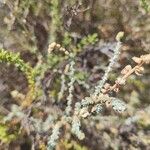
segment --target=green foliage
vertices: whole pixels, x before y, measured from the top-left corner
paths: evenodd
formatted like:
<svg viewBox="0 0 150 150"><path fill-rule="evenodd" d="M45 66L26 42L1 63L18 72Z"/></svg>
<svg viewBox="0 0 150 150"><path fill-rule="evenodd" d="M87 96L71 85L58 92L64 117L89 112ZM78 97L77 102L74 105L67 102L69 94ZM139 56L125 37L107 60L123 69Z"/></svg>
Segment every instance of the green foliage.
<svg viewBox="0 0 150 150"><path fill-rule="evenodd" d="M141 1L141 5L147 13L149 12L150 8L149 4L148 4L147 0L139 0Z"/></svg>
<svg viewBox="0 0 150 150"><path fill-rule="evenodd" d="M65 32L64 37L62 43L64 47L68 47L71 48L75 56L78 52L81 52L83 48L89 45L91 45L95 44L98 40L98 35L97 33L91 34L90 34L87 36L83 37L77 45L73 45L72 42L72 40L70 34L67 32Z"/></svg>
<svg viewBox="0 0 150 150"><path fill-rule="evenodd" d="M56 54L58 55L51 53L53 54L49 54L47 58L47 63L50 69L51 68L52 68L56 66L57 64L65 59L62 55Z"/></svg>
<svg viewBox="0 0 150 150"><path fill-rule="evenodd" d="M49 91L50 98L51 97L55 99L59 98L58 97L58 93L60 89L60 81L61 83L60 78L58 78L54 81L56 82L53 84L53 89Z"/></svg>
<svg viewBox="0 0 150 150"><path fill-rule="evenodd" d="M0 49L0 62L6 62L6 63L15 65L16 67L24 73L28 81L30 87L33 87L31 88L35 87L35 76L36 74L32 67L28 64L23 61L20 57L19 53L15 54L17 53L11 53L13 52L6 51L2 49Z"/></svg>
<svg viewBox="0 0 150 150"><path fill-rule="evenodd" d="M77 50L81 51L83 47L84 48L86 46L90 45L91 44L95 44L98 40L98 34L96 33L89 35L83 38L79 43L78 45L77 43Z"/></svg>
<svg viewBox="0 0 150 150"><path fill-rule="evenodd" d="M84 81L87 77L88 76L86 72L80 71L79 73L78 70L75 74L76 81L77 80L79 80Z"/></svg>
<svg viewBox="0 0 150 150"><path fill-rule="evenodd" d="M62 143L66 150L89 150L84 146L82 146L75 141L70 141L70 142L66 140L64 141L62 141Z"/></svg>
<svg viewBox="0 0 150 150"><path fill-rule="evenodd" d="M67 32L65 32L64 37L62 43L64 47L66 47L70 46L70 45L72 41L72 40L69 33Z"/></svg>
<svg viewBox="0 0 150 150"><path fill-rule="evenodd" d="M16 139L17 137L17 135L13 133L10 134L8 131L10 127L8 127L5 125L0 124L0 139L3 143L7 143L11 142L11 141Z"/></svg>
<svg viewBox="0 0 150 150"><path fill-rule="evenodd" d="M60 7L60 1L58 0L52 0L51 3L51 8L50 6L51 12L50 10L52 19L51 28L51 35L53 36L50 36L50 43L56 41L57 35L56 33L61 29L61 22Z"/></svg>
<svg viewBox="0 0 150 150"><path fill-rule="evenodd" d="M137 123L138 123L138 126L145 129L150 130L150 122L149 115L148 114L144 114L142 118L139 119Z"/></svg>
<svg viewBox="0 0 150 150"><path fill-rule="evenodd" d="M28 81L28 85L29 89L25 99L23 103L22 104L23 108L24 107L31 104L33 100L34 100L36 95L36 91L35 88L36 88L35 84L36 70L33 69L29 64L24 62L20 57L19 53L15 54L17 53L10 52L2 49L0 49L0 62L2 62L14 65L20 70L24 73Z"/></svg>

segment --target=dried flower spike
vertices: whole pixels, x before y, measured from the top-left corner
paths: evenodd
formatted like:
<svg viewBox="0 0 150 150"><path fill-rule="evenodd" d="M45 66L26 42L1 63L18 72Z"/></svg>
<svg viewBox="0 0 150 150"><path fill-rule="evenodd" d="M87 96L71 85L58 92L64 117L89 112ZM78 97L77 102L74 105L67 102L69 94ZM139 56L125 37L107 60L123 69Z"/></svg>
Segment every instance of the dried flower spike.
<svg viewBox="0 0 150 150"><path fill-rule="evenodd" d="M132 69L131 65L127 65L121 72L121 74L125 75L126 74Z"/></svg>
<svg viewBox="0 0 150 150"><path fill-rule="evenodd" d="M125 85L126 80L122 78L118 78L116 81L116 84L123 85Z"/></svg>
<svg viewBox="0 0 150 150"><path fill-rule="evenodd" d="M142 67L138 67L135 69L135 73L140 76L141 76L144 70L144 68Z"/></svg>
<svg viewBox="0 0 150 150"><path fill-rule="evenodd" d="M51 53L55 48L57 44L55 43L57 42L52 42L54 43L49 44L48 49L48 53Z"/></svg>
<svg viewBox="0 0 150 150"><path fill-rule="evenodd" d="M142 59L137 57L134 57L132 58L134 62L135 61L138 65L139 64L142 62Z"/></svg>
<svg viewBox="0 0 150 150"><path fill-rule="evenodd" d="M150 64L150 54L145 54L147 55L143 55L140 57L144 63L149 64Z"/></svg>

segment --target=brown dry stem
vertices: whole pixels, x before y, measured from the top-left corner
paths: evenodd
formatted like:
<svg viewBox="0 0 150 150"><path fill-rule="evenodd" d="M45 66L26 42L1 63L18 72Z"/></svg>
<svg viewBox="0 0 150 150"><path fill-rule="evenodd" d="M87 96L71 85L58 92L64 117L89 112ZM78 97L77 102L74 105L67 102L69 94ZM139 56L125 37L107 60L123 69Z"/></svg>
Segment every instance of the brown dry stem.
<svg viewBox="0 0 150 150"><path fill-rule="evenodd" d="M140 74L141 76L144 69L142 66L144 65L142 64L149 64L150 62L150 54L145 54L147 55L143 55L139 57L134 57L132 58L135 62L136 63L138 64L132 68L130 65L126 66L121 72L122 72L123 76L118 78L115 82L115 84L111 86L107 83L104 87L104 89L102 91L103 94L107 94L111 91L113 91L118 92L121 86L124 85L125 85L125 83L127 79L131 74L135 73L140 76ZM128 70L126 69L129 68ZM124 71L125 70L127 71Z"/></svg>

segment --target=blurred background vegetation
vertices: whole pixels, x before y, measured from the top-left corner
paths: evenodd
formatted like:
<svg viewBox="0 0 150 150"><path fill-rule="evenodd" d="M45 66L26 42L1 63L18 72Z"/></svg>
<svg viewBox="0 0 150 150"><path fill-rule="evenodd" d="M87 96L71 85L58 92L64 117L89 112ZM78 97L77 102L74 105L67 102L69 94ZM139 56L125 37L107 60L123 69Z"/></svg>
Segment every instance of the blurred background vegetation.
<svg viewBox="0 0 150 150"><path fill-rule="evenodd" d="M66 104L65 93L61 100L56 96L60 89L61 80L55 72L55 69L62 69L64 64L66 64L66 56L58 52L47 54L48 45L52 42L56 42L60 44L75 56L77 64L76 72L75 76L78 82L75 85L75 90L74 97L80 99L84 97L87 91L91 90L101 78L112 55L112 49L116 43L114 39L116 35L119 31L124 31L125 35L119 61L116 65L114 70L109 77L109 82L113 83L120 72L127 64L134 64L130 59L134 56L139 56L142 54L150 53L150 1L148 0L84 0L78 1L72 0L0 0L0 48L5 49L11 52L19 53L21 58L27 63L33 67L35 74L41 74L36 86L39 87L38 94L38 99L41 100L43 89L47 98L54 103L59 104L61 109ZM56 150L108 150L112 149L149 150L150 148L150 66L145 66L144 76L138 77L135 75L131 75L126 84L117 96L127 102L128 108L126 112L119 117L113 112L106 111L99 115L83 121L83 127L86 137L83 141L80 141L66 131L65 135L57 145ZM22 72L16 69L13 64L10 65L0 62L0 117L2 118L10 109L12 104L17 104L17 100L12 96L15 90L24 94L28 94L28 80ZM17 126L6 125L0 122L0 149L21 150L31 150L31 137L24 132L20 134ZM41 142L39 149L44 150L46 146ZM49 85L45 84L50 80L52 81Z"/></svg>

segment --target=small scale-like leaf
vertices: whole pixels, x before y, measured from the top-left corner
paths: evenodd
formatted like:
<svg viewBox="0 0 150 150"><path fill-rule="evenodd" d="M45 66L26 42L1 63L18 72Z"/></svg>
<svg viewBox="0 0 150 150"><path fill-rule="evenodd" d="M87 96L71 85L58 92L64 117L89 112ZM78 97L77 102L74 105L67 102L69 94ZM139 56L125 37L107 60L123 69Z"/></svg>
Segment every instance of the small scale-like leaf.
<svg viewBox="0 0 150 150"><path fill-rule="evenodd" d="M115 110L117 112L121 113L125 111L126 109L126 104L124 102L117 98L113 98L112 100L112 104L111 102L113 110Z"/></svg>

